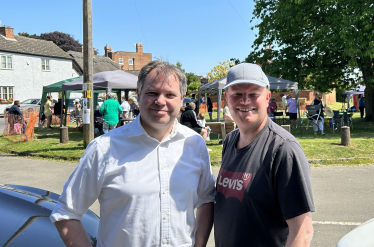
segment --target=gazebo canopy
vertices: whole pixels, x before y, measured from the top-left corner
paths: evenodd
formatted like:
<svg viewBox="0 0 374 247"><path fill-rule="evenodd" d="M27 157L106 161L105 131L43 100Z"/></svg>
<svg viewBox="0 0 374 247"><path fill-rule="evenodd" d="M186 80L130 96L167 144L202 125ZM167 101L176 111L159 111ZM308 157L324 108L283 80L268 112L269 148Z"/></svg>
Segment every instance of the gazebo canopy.
<svg viewBox="0 0 374 247"><path fill-rule="evenodd" d="M105 90L109 92L113 90L123 90L127 89L134 90L137 88L137 83L138 77L132 74L125 72L121 70L117 70L113 71L106 71L97 73L93 75L93 86L94 90ZM62 91L75 90L82 90L83 80L83 76L82 78L62 85Z"/></svg>
<svg viewBox="0 0 374 247"><path fill-rule="evenodd" d="M271 90L280 89L289 89L298 90L298 83L283 79L270 76L267 76L270 83L270 88ZM204 92L213 91L224 88L227 80L225 76L223 78L216 80L205 85L199 87L199 92Z"/></svg>
<svg viewBox="0 0 374 247"><path fill-rule="evenodd" d="M360 85L357 86L357 87L348 91L345 91L344 94L348 95L363 94L364 94L364 93L366 86Z"/></svg>

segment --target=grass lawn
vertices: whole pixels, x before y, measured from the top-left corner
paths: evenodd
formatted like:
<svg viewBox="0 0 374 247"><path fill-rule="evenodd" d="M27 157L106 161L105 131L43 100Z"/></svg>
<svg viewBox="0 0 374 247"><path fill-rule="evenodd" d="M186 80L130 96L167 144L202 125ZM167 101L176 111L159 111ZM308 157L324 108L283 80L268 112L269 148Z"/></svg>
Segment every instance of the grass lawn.
<svg viewBox="0 0 374 247"><path fill-rule="evenodd" d="M351 165L374 164L374 122L366 122L360 118L360 113L358 112L353 114L353 129L351 129L351 145L347 147L340 145L341 141L340 128L334 134L329 128L325 126L326 136L319 135L315 136L311 126L307 130L303 127L301 137L300 129L292 129L291 132L299 141L306 155L309 160L317 160L317 162L311 163L312 166L331 165ZM53 130L37 129L36 127L33 141L22 143L12 141L0 135L0 152L7 153L14 151L37 154L65 156L66 157L79 157L84 153L83 142L83 132L76 132L74 128L69 128L69 144L59 144L59 127ZM211 141L207 141L207 147L212 150L209 154L213 165L219 165L221 160L222 144L218 144L220 140L217 135L211 134ZM341 103L337 103L328 106L334 110L339 110L341 107ZM217 112L213 112L213 122L216 117ZM206 113L206 119L209 120L208 114ZM305 126L307 121L304 121Z"/></svg>

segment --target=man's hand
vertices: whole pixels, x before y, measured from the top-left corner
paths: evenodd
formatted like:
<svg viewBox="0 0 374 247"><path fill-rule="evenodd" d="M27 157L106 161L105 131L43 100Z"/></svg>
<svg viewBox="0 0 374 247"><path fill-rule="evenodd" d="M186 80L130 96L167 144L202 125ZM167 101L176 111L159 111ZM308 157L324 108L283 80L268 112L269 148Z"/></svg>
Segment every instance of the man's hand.
<svg viewBox="0 0 374 247"><path fill-rule="evenodd" d="M92 247L92 245L89 239L88 235L81 222L82 221L76 220L61 220L63 221L59 221L55 222L55 225L59 233L61 238L67 247Z"/></svg>
<svg viewBox="0 0 374 247"><path fill-rule="evenodd" d="M286 220L289 228L289 233L286 244L286 247L309 247L313 236L313 228L312 224L311 213L309 212L288 220Z"/></svg>
<svg viewBox="0 0 374 247"><path fill-rule="evenodd" d="M212 201L211 203L207 203L198 208L196 214L196 223L197 221L195 236L195 243L194 247L205 247L208 241L211 231L213 224L214 204Z"/></svg>

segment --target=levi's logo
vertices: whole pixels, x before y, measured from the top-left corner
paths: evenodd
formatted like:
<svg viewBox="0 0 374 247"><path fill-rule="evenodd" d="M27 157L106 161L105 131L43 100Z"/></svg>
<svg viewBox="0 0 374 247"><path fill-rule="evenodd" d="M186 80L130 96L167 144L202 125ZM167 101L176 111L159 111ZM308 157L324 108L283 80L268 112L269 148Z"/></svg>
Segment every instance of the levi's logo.
<svg viewBox="0 0 374 247"><path fill-rule="evenodd" d="M230 197L234 197L241 201L241 203L246 189L252 177L251 173L232 172L221 168L217 181L217 191L221 193L225 196L226 199Z"/></svg>

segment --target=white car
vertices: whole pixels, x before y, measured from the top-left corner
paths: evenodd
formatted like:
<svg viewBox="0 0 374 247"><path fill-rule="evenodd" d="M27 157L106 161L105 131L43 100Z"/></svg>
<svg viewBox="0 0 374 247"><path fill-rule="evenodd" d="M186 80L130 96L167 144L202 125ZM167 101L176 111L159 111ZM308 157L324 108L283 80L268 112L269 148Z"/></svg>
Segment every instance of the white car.
<svg viewBox="0 0 374 247"><path fill-rule="evenodd" d="M340 240L337 244L336 247L373 247L374 245L374 239L373 235L374 231L374 218L368 221L367 221L356 228L347 234L342 238Z"/></svg>

